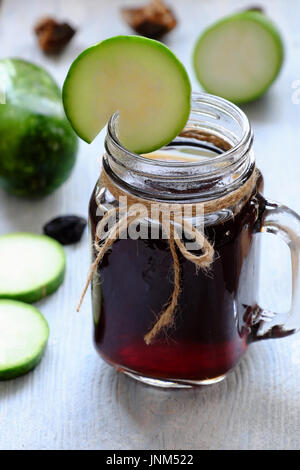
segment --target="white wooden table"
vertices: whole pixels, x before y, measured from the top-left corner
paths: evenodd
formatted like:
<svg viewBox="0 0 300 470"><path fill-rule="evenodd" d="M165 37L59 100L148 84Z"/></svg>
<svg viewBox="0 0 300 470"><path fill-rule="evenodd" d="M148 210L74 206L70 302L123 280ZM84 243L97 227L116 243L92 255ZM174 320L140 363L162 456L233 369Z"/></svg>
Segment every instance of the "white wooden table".
<svg viewBox="0 0 300 470"><path fill-rule="evenodd" d="M300 449L300 336L254 344L235 371L222 383L206 388L178 391L163 391L144 386L114 371L99 358L93 348L91 337L91 305L88 297L79 315L75 313L75 306L88 270L87 233L80 244L67 248L68 266L65 283L56 294L37 304L49 321L51 332L49 346L41 364L34 372L20 379L0 384L0 449L280 449ZM180 21L177 29L169 35L167 43L187 66L195 89L199 89L192 71L190 57L194 41L203 28L221 16L256 3L264 6L281 29L286 45L286 59L281 75L265 98L244 108L251 120L256 135L255 146L258 164L265 176L265 193L300 212L299 183L300 174L299 129L300 106L292 102L293 82L300 79L300 1L262 0L258 2L231 0L170 0ZM3 0L0 9L0 57L19 56L44 65L61 84L72 60L84 48L111 35L130 33L119 17L119 5L136 3L140 0L25 0ZM57 215L71 213L86 214L89 197L99 172L103 141L102 134L91 147L82 143L76 168L68 182L53 195L37 202L22 201L0 191L0 233L25 230L39 232L45 222ZM77 35L59 59L45 58L38 48L32 30L34 22L41 16L49 14L69 20L79 28ZM273 250L272 256L267 256L262 282L265 302L274 307L275 300L282 303L288 283L288 263L279 263Z"/></svg>

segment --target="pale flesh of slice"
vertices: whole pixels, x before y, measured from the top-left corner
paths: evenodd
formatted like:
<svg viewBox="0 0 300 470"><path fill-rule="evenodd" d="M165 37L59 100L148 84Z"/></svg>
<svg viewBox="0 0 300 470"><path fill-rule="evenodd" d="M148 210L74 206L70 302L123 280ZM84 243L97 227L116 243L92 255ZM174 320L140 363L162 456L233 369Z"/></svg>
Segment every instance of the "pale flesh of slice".
<svg viewBox="0 0 300 470"><path fill-rule="evenodd" d="M267 90L278 74L283 60L283 45L279 34L273 24L261 13L249 11L227 17L206 30L198 40L194 53L194 65L197 77L204 89L210 93L221 96L236 103L242 103L251 101L259 97Z"/></svg>

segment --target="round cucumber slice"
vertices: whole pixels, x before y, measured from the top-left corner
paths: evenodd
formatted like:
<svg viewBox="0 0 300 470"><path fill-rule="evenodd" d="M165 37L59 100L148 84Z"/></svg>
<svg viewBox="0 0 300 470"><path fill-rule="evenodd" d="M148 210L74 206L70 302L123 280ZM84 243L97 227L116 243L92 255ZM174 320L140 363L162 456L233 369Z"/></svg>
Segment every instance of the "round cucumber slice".
<svg viewBox="0 0 300 470"><path fill-rule="evenodd" d="M62 247L58 242L47 236L28 233L15 233L1 236L0 237L0 298L9 298L31 303L40 299L54 292L63 282L66 263L66 258L65 253Z"/></svg>
<svg viewBox="0 0 300 470"><path fill-rule="evenodd" d="M12 379L25 374L34 368L40 361L45 350L49 334L49 328L47 322L43 316L37 309L30 305L18 301L6 300L0 300L0 380L5 380Z"/></svg>
<svg viewBox="0 0 300 470"><path fill-rule="evenodd" d="M106 40L85 50L73 63L66 78L63 89L63 100L66 113L74 129L80 137L88 143L92 142L113 114L118 111L119 115L118 132L118 137L121 143L131 151L138 153L147 153L157 149L171 141L183 129L190 114L191 86L186 70L176 57L165 45L153 40L137 36L118 36Z"/></svg>
<svg viewBox="0 0 300 470"><path fill-rule="evenodd" d="M203 88L210 93L220 96L238 104L249 102L258 98L268 89L279 73L283 60L283 45L280 35L272 22L261 13L256 11L246 11L223 19L206 30L197 41L193 57L195 71L198 79Z"/></svg>

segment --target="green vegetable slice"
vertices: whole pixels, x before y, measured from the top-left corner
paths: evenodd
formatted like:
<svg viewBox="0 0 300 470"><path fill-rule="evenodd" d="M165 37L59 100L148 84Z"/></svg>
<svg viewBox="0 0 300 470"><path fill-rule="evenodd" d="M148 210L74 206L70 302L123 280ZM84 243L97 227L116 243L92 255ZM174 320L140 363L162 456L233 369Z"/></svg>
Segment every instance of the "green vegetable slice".
<svg viewBox="0 0 300 470"><path fill-rule="evenodd" d="M89 143L93 141L112 115L118 111L119 115L118 136L122 144L132 151L138 153L147 153L157 149L170 142L182 129L186 124L190 111L191 88L188 76L183 66L172 52L165 46L157 41L137 36L118 36L106 40L84 51L73 63L66 78L63 89L63 100L66 113L74 129L81 138Z"/></svg>
<svg viewBox="0 0 300 470"><path fill-rule="evenodd" d="M40 361L45 350L49 334L49 328L47 322L41 313L33 306L18 301L8 300L0 300L0 380L5 380L12 379L25 374L34 368Z"/></svg>
<svg viewBox="0 0 300 470"><path fill-rule="evenodd" d="M198 79L203 88L210 93L223 97L238 104L252 101L258 98L268 89L279 73L283 60L283 44L279 33L271 21L262 13L255 11L246 11L223 19L207 29L198 40L194 52L193 58L195 71Z"/></svg>
<svg viewBox="0 0 300 470"><path fill-rule="evenodd" d="M46 236L29 233L15 233L11 234L0 236L0 298L9 298L31 303L40 299L54 292L61 284L64 278L66 259L64 250L60 244L51 238Z"/></svg>

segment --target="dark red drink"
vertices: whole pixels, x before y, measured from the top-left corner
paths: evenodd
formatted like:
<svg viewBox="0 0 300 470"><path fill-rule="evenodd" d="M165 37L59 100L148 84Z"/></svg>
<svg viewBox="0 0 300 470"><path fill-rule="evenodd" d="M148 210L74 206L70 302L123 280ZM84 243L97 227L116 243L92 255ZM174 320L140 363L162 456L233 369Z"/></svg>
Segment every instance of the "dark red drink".
<svg viewBox="0 0 300 470"><path fill-rule="evenodd" d="M246 349L250 318L247 308L242 302L240 293L248 288L246 281L242 279L241 272L248 257L255 225L258 221L259 201L254 190L253 195L235 217L206 227L205 231L209 240L214 242L216 258L208 274L201 271L196 274L195 266L180 255L182 289L177 310L175 326L166 333L162 333L148 346L144 341L144 336L152 327L156 317L171 296L173 287L172 258L167 240L161 238L157 240L128 239L115 241L111 250L107 253L98 269L102 281L93 283L93 308L95 323L95 344L101 356L108 362L118 368L139 376L171 381L208 381L220 377L234 367ZM95 216L97 206L94 192L90 205L91 236L93 240L99 218Z"/></svg>

